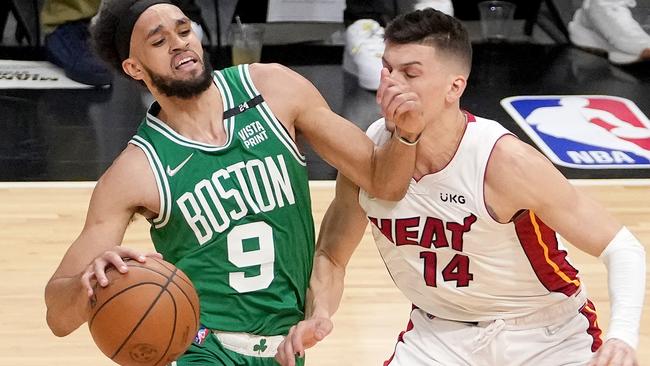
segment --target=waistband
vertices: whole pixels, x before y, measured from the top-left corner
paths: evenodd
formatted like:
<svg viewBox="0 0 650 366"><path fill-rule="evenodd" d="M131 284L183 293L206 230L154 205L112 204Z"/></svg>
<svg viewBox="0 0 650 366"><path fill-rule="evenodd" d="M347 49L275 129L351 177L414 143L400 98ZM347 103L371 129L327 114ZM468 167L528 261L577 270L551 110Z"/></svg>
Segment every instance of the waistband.
<svg viewBox="0 0 650 366"><path fill-rule="evenodd" d="M266 358L274 357L276 355L278 347L285 337L281 335L271 336L264 336L247 333L224 332L213 330L212 333L223 346L224 348L243 355L255 357Z"/></svg>
<svg viewBox="0 0 650 366"><path fill-rule="evenodd" d="M481 327L487 327L496 322L500 323L502 327L508 328L525 329L531 329L543 327L558 323L563 322L578 314L580 310L587 301L587 294L584 288L580 288L576 293L554 304L538 309L527 315L510 318L499 318L483 321L463 321L440 318L425 312L420 309L430 319L438 318L439 320L453 321ZM415 305L413 309L418 309Z"/></svg>
<svg viewBox="0 0 650 366"><path fill-rule="evenodd" d="M587 299L586 291L581 288L573 295L559 302L537 310L529 315L506 319L495 319L503 322L506 328L531 329L547 326L551 324L563 322L578 314L582 306L586 303ZM495 320L490 321L482 321L475 323L477 326L486 327L495 322Z"/></svg>

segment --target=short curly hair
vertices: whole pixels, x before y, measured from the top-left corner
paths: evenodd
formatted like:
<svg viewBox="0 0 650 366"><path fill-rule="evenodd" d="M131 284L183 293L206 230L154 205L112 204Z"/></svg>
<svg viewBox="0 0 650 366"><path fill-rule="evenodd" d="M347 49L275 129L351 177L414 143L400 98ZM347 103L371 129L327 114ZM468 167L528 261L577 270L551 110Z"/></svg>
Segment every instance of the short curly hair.
<svg viewBox="0 0 650 366"><path fill-rule="evenodd" d="M90 30L92 43L95 53L103 60L111 66L125 75L122 65L122 61L119 55L118 50L115 44L115 36L119 22L125 15L130 7L140 0L103 0L99 10L91 25Z"/></svg>

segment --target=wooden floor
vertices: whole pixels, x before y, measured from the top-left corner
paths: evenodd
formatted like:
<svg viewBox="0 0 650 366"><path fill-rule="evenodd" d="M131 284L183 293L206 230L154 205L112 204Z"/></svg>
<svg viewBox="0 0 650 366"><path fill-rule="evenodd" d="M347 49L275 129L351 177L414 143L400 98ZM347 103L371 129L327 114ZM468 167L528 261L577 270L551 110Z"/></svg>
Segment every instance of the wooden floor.
<svg viewBox="0 0 650 366"><path fill-rule="evenodd" d="M43 287L69 244L81 230L91 188L13 188L0 185L0 317L0 365L31 366L55 365L76 366L97 366L114 364L96 349L85 325L66 338L57 338L50 333L45 323L45 309L43 301ZM392 352L397 335L406 325L410 304L394 286L387 274L368 232L350 264L344 301L335 318L335 331L321 345L308 353L308 365L315 366L356 364L361 365L380 365ZM601 202L645 243L648 253L650 246L650 187L618 186L580 187ZM609 311L605 268L598 260L572 248L570 256L579 269L599 312L601 327L607 328ZM140 218L129 229L125 241L128 245L141 248L150 248L146 221ZM640 365L650 365L650 306L646 300L639 353ZM315 221L318 225L333 194L332 187L317 186L312 189Z"/></svg>

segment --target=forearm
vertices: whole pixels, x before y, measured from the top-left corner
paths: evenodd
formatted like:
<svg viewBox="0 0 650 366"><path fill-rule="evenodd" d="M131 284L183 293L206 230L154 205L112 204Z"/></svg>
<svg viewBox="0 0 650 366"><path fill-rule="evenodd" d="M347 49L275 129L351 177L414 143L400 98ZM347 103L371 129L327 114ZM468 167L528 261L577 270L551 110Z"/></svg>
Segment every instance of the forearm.
<svg viewBox="0 0 650 366"><path fill-rule="evenodd" d="M393 133L393 137L385 144L376 148L373 159L371 187L368 191L372 196L383 199L395 201L402 199L406 193L408 188L409 182L413 175L415 163L417 141L419 141L419 134L412 134L397 130Z"/></svg>
<svg viewBox="0 0 650 366"><path fill-rule="evenodd" d="M309 289L306 313L307 317L318 316L331 317L338 308L343 294L345 273L347 265L360 241L367 225L367 219L357 200L358 194L358 188L347 178L339 174L337 178L336 195L324 216L321 225Z"/></svg>
<svg viewBox="0 0 650 366"><path fill-rule="evenodd" d="M324 252L319 252L315 257L314 262L314 266L307 295L306 314L305 318L320 317L331 318L338 308L341 302L344 286L345 269L336 266Z"/></svg>
<svg viewBox="0 0 650 366"><path fill-rule="evenodd" d="M45 299L47 310L47 323L54 335L62 337L69 334L86 322L90 304L86 290L82 286L79 276L52 279L45 288Z"/></svg>
<svg viewBox="0 0 650 366"><path fill-rule="evenodd" d="M607 332L606 339L615 338L622 340L635 349L638 344L640 321L644 301L646 276L645 251L643 247L638 241L626 228L622 228L604 250L600 257L608 269L608 285L611 304L611 313L610 324Z"/></svg>

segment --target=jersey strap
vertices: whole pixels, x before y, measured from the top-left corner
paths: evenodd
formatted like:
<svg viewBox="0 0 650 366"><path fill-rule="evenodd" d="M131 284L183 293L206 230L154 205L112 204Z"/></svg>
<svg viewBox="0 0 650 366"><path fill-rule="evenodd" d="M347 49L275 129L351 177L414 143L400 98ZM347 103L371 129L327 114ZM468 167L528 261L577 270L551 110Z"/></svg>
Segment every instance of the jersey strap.
<svg viewBox="0 0 650 366"><path fill-rule="evenodd" d="M227 119L235 116L251 108L255 107L265 101L261 95L257 95L246 102L240 104L236 107L232 108L228 110L223 113L223 119Z"/></svg>

